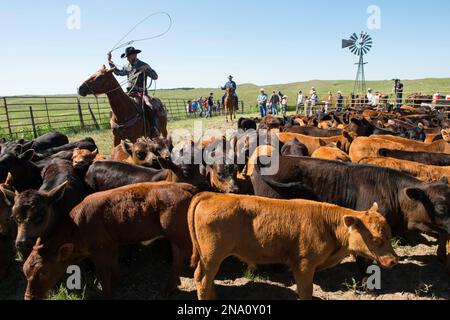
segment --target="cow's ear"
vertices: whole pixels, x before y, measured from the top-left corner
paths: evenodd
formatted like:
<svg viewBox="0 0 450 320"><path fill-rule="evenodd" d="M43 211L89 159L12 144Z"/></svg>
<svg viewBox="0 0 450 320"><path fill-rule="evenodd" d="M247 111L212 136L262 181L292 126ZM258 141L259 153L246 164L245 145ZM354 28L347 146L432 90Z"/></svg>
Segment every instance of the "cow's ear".
<svg viewBox="0 0 450 320"><path fill-rule="evenodd" d="M36 154L34 149L30 149L26 151L19 156L19 160L20 159L27 161L31 161L35 155Z"/></svg>
<svg viewBox="0 0 450 320"><path fill-rule="evenodd" d="M97 156L99 152L98 153L98 149L96 149L92 152L92 156L96 157Z"/></svg>
<svg viewBox="0 0 450 320"><path fill-rule="evenodd" d="M344 223L346 227L350 229L352 228L356 228L360 220L359 219L359 218L352 216L344 216Z"/></svg>
<svg viewBox="0 0 450 320"><path fill-rule="evenodd" d="M336 143L336 147L339 149L342 149L343 145L342 147L342 143L343 142L339 141Z"/></svg>
<svg viewBox="0 0 450 320"><path fill-rule="evenodd" d="M173 140L171 136L169 136L166 140L166 144L170 152L171 150L171 153L174 147L173 144Z"/></svg>
<svg viewBox="0 0 450 320"><path fill-rule="evenodd" d="M162 169L170 170L174 171L179 168L171 161L173 160L163 158L161 157L157 157L157 161Z"/></svg>
<svg viewBox="0 0 450 320"><path fill-rule="evenodd" d="M60 200L64 195L68 182L69 181L65 181L65 182L58 186L53 189L47 193L48 197L49 197L51 202L53 203Z"/></svg>
<svg viewBox="0 0 450 320"><path fill-rule="evenodd" d="M351 123L358 125L361 125L361 121L360 120L356 118L352 118L351 121Z"/></svg>
<svg viewBox="0 0 450 320"><path fill-rule="evenodd" d="M132 150L133 145L130 142L122 140L121 142L121 146L124 152L128 154L130 156L132 156L133 155Z"/></svg>
<svg viewBox="0 0 450 320"><path fill-rule="evenodd" d="M1 186L0 187L0 192L6 205L10 207L11 207L14 205L15 199L16 194L12 191L8 189Z"/></svg>
<svg viewBox="0 0 450 320"><path fill-rule="evenodd" d="M324 140L320 139L319 138L319 143L321 147L326 147L327 145L327 144Z"/></svg>
<svg viewBox="0 0 450 320"><path fill-rule="evenodd" d="M423 201L426 197L425 193L423 190L416 188L409 188L405 190L407 196L412 200L419 201Z"/></svg>
<svg viewBox="0 0 450 320"><path fill-rule="evenodd" d="M70 258L72 255L74 251L74 246L72 243L68 243L63 245L59 248L58 253L57 261L60 262L67 262Z"/></svg>
<svg viewBox="0 0 450 320"><path fill-rule="evenodd" d="M378 203L375 202L371 208L370 207L369 212L378 212L379 208L379 207Z"/></svg>

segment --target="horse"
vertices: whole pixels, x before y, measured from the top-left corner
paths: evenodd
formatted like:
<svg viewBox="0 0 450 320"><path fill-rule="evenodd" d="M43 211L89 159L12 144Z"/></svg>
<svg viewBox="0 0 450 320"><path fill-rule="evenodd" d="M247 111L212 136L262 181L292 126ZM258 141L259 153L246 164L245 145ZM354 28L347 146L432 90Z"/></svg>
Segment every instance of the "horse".
<svg viewBox="0 0 450 320"><path fill-rule="evenodd" d="M123 90L113 74L114 68L109 70L104 66L88 79L79 87L78 92L80 96L107 94L108 99L112 110L110 122L114 138L114 146L118 146L122 140L129 140L133 142L144 136L151 138L157 138L149 135L151 135L151 119L152 113L146 105L144 110L127 94ZM167 112L163 104L160 99L153 97L150 100L155 109L160 111L155 111L158 115L157 127L159 134L166 138L168 137L167 124Z"/></svg>
<svg viewBox="0 0 450 320"><path fill-rule="evenodd" d="M230 114L230 119L233 123L233 115L235 120L236 118L236 106L235 89L231 87L226 88L226 95L224 100L224 104L226 116L226 120L228 123L228 114Z"/></svg>

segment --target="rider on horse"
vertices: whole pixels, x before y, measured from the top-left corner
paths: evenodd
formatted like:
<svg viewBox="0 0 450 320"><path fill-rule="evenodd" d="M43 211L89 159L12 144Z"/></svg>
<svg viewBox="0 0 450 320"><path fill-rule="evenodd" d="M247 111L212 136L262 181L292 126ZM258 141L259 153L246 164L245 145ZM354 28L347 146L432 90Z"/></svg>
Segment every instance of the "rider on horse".
<svg viewBox="0 0 450 320"><path fill-rule="evenodd" d="M160 110L155 110L147 91L146 84L146 78L148 77L154 80L158 79L157 73L146 63L138 59L137 55L143 51L139 50L129 46L121 56L122 59L127 58L129 64L120 69L117 68L112 60L112 54L110 51L107 55L110 67L115 69L114 74L118 76L128 76L128 81L127 94L133 99L137 105L140 105L143 101L149 108L151 112L151 125L150 132L151 136L158 136L157 123L158 114Z"/></svg>
<svg viewBox="0 0 450 320"><path fill-rule="evenodd" d="M223 90L227 90L227 88L232 88L234 89L235 105L236 110L238 110L238 97L236 93L237 86L235 81L233 81L233 76L230 75L228 78L229 80L225 85L225 86L220 88ZM225 97L226 97L226 93L225 93L222 98L222 105L224 105Z"/></svg>

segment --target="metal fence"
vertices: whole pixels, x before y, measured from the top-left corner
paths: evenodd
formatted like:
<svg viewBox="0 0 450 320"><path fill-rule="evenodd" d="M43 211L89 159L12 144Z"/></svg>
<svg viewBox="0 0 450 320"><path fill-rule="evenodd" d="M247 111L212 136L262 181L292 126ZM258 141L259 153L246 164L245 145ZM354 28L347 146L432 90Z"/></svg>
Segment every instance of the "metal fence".
<svg viewBox="0 0 450 320"><path fill-rule="evenodd" d="M110 106L106 96L92 97L60 96L45 97L41 96L16 96L14 97L4 97L0 98L0 137L8 137L11 139L16 139L20 137L36 137L47 132L54 131L59 131L65 133L76 132L86 130L110 128ZM161 99L167 108L169 121L193 118L199 116L199 113L190 112L187 106L190 99ZM218 101L212 111L212 117L223 113L220 101ZM244 113L244 103L240 102L239 111Z"/></svg>

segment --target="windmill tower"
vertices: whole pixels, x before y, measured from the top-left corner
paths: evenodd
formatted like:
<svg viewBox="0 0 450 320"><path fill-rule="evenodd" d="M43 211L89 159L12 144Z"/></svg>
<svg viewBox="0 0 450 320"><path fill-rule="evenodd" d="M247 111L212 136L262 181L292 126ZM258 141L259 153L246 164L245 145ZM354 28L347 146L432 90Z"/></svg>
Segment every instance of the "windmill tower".
<svg viewBox="0 0 450 320"><path fill-rule="evenodd" d="M351 52L359 57L358 67L356 78L353 91L354 94L363 93L364 95L367 89L366 83L364 67L367 63L364 60L364 56L369 52L372 47L373 43L371 36L366 33L368 32L361 32L360 37L355 33L351 35L350 39L342 39L342 48L348 48Z"/></svg>

